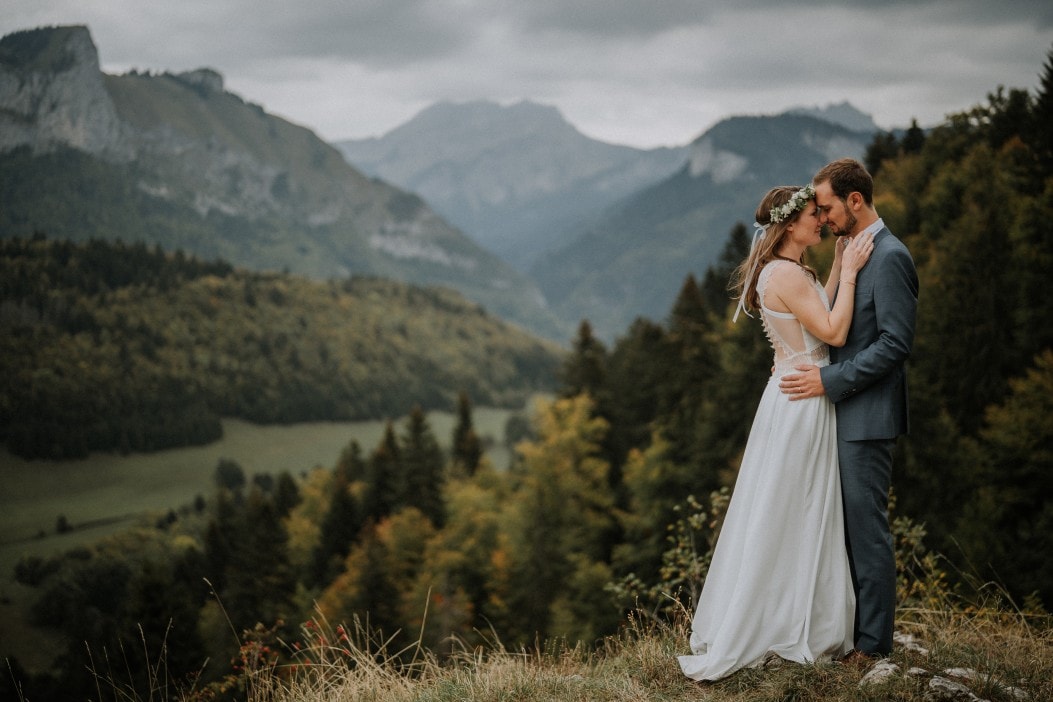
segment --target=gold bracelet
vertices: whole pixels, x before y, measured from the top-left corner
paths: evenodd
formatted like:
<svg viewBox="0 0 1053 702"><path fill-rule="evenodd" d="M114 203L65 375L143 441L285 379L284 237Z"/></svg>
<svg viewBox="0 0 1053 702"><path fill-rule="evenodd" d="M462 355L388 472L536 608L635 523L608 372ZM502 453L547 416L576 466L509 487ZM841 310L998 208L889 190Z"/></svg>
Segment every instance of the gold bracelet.
<svg viewBox="0 0 1053 702"><path fill-rule="evenodd" d="M850 281L840 280L839 282L840 284L849 285L855 286L855 282Z"/></svg>

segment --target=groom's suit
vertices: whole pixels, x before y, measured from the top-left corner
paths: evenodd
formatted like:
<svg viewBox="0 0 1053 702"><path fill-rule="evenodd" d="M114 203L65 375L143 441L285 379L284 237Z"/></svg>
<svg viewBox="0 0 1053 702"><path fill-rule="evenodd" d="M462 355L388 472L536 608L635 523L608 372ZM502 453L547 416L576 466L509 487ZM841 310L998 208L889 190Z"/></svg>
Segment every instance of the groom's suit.
<svg viewBox="0 0 1053 702"><path fill-rule="evenodd" d="M857 598L855 646L864 653L886 655L891 652L896 598L896 576L893 544L888 521L887 507L896 437L908 431L908 405L905 363L913 345L918 293L918 278L912 257L905 246L884 226L875 235L874 250L867 264L857 273L853 319L844 347L831 349L831 364L820 369L824 390L836 407L839 460L846 521L846 539Z"/></svg>

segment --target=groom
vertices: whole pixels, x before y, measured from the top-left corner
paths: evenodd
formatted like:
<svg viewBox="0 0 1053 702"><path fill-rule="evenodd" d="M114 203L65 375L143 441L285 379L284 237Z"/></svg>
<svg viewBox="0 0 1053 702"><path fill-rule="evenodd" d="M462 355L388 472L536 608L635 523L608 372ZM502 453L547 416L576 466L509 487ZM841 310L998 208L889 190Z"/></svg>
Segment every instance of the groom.
<svg viewBox="0 0 1053 702"><path fill-rule="evenodd" d="M858 274L854 290L846 284L836 294L855 294L854 316L845 346L831 349L831 364L821 369L813 365L796 366L798 373L785 376L780 388L794 400L827 395L836 406L839 463L845 514L846 540L856 598L855 650L869 657L886 656L891 653L896 601L896 567L887 510L896 437L908 431L908 407L905 364L913 344L919 282L912 257L903 243L887 229L873 206L873 179L861 164L849 158L828 163L813 179L821 221L836 235L852 237L865 232L874 232L874 251L868 263Z"/></svg>

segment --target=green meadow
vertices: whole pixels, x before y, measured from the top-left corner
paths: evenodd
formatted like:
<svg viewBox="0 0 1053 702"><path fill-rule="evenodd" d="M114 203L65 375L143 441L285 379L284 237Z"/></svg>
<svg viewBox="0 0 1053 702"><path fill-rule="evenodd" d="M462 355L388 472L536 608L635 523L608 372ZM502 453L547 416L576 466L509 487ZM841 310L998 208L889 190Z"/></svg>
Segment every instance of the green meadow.
<svg viewBox="0 0 1053 702"><path fill-rule="evenodd" d="M151 518L192 504L197 495L209 500L214 491L213 475L220 458L239 463L248 479L257 474L277 474L285 470L297 477L317 466L331 468L345 446L355 439L367 454L378 444L384 431L385 421L323 422L262 426L234 419L224 419L222 439L208 445L129 455L99 453L82 460L25 460L0 450L0 548L0 598L11 587L13 567L24 554L45 556L105 536L138 519ZM473 424L481 437L493 466L506 467L510 456L504 440L504 425L513 410L480 408L473 409ZM430 412L429 423L439 442L447 447L456 417L450 412ZM60 535L55 529L61 515L73 529ZM395 429L401 434L403 420L397 420Z"/></svg>

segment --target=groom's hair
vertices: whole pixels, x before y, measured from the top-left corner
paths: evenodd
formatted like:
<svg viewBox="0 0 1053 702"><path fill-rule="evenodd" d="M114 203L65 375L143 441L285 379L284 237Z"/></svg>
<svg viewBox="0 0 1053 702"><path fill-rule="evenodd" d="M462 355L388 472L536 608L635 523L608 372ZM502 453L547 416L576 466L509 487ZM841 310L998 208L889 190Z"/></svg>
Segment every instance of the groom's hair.
<svg viewBox="0 0 1053 702"><path fill-rule="evenodd" d="M846 158L831 162L822 168L812 180L815 185L828 181L835 196L842 200L846 199L851 192L859 192L868 206L873 206L873 179L862 164L853 159Z"/></svg>

